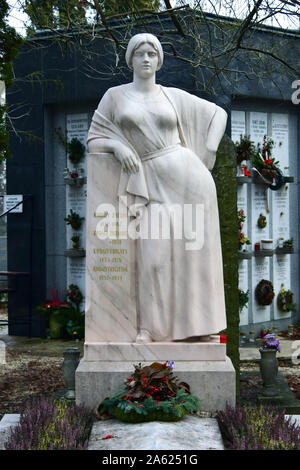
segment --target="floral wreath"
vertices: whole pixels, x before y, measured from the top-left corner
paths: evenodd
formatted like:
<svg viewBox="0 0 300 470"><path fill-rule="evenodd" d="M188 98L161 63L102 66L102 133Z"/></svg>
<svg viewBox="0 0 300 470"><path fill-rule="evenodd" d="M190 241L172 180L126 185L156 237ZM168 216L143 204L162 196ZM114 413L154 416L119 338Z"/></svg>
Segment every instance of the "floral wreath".
<svg viewBox="0 0 300 470"><path fill-rule="evenodd" d="M125 388L119 391L109 398L103 399L98 408L97 417L100 421L114 417L126 422L135 423L158 420L163 421L177 421L183 418L186 414L200 410L200 401L198 397L191 394L189 385L184 382L177 383L178 379L172 372L175 366L173 360L163 364L155 362L148 366L135 365L135 373L125 381Z"/></svg>
<svg viewBox="0 0 300 470"><path fill-rule="evenodd" d="M265 306L270 305L273 301L275 295L272 283L270 281L262 279L259 283L256 288L255 293L256 299L259 305L261 305Z"/></svg>
<svg viewBox="0 0 300 470"><path fill-rule="evenodd" d="M279 309L283 312L296 311L296 305L293 300L293 296L294 296L293 292L291 290L285 289L282 285L282 287L277 297L277 305Z"/></svg>

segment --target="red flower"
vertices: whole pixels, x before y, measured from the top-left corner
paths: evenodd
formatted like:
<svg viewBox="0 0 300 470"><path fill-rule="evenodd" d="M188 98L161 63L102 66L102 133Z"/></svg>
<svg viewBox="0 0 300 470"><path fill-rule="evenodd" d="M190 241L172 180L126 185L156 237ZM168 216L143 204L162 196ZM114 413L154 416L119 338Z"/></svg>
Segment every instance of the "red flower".
<svg viewBox="0 0 300 470"><path fill-rule="evenodd" d="M221 334L220 337L220 343L227 344L227 335Z"/></svg>
<svg viewBox="0 0 300 470"><path fill-rule="evenodd" d="M78 178L78 176L79 176L77 172L73 172L72 174L71 172L71 178Z"/></svg>
<svg viewBox="0 0 300 470"><path fill-rule="evenodd" d="M271 159L266 159L265 162L267 165L273 165L273 160Z"/></svg>
<svg viewBox="0 0 300 470"><path fill-rule="evenodd" d="M151 395L148 393L146 394L146 398L150 398Z"/></svg>
<svg viewBox="0 0 300 470"><path fill-rule="evenodd" d="M130 376L127 380L131 382L131 381L135 380L131 377Z"/></svg>

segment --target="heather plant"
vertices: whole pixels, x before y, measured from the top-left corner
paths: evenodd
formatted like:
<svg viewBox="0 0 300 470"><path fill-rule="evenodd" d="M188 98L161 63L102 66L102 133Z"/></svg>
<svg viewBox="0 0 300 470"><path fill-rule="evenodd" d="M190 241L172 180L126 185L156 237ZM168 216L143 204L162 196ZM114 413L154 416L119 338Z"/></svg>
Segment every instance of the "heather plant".
<svg viewBox="0 0 300 470"><path fill-rule="evenodd" d="M42 397L29 402L21 416L19 425L12 430L9 439L5 445L6 450L86 450L88 443L88 439L94 419L94 414L82 405L71 404L65 400L57 400L52 397L48 398Z"/></svg>
<svg viewBox="0 0 300 470"><path fill-rule="evenodd" d="M227 405L225 411L219 411L217 415L218 422L223 435L230 447L234 450L300 450L300 428L289 419L285 419L285 410L281 410L274 407L266 407L250 408L239 406L233 408Z"/></svg>

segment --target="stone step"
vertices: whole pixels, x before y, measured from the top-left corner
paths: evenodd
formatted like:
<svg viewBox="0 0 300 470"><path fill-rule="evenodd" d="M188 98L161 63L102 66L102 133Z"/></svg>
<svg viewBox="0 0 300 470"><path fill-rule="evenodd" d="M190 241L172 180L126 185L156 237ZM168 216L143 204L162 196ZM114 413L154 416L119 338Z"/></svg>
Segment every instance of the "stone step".
<svg viewBox="0 0 300 470"><path fill-rule="evenodd" d="M19 424L20 414L5 414L2 418L0 422L0 450L5 450L4 447L4 443L8 440L10 433L11 429L18 424Z"/></svg>
<svg viewBox="0 0 300 470"><path fill-rule="evenodd" d="M176 422L151 422L135 424L121 422L115 419L104 421L97 421L93 426L89 441L88 450L224 450L223 442L216 418L201 418L197 416L188 415L183 420ZM111 434L114 437L107 439L101 439Z"/></svg>

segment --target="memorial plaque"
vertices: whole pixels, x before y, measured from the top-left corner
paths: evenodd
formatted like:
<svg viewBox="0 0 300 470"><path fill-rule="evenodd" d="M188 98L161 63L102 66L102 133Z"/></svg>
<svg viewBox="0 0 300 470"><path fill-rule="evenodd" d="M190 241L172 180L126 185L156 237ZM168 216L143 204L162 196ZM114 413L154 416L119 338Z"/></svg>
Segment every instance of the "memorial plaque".
<svg viewBox="0 0 300 470"><path fill-rule="evenodd" d="M288 114L272 113L272 138L275 144L273 151L273 156L279 161L279 165L280 169L284 172L289 169L289 121ZM288 171L285 172L288 174Z"/></svg>
<svg viewBox="0 0 300 470"><path fill-rule="evenodd" d="M246 132L246 126L245 121L246 123L245 116L245 112L243 111L239 111L233 110L231 113L231 138L234 143L239 142L240 140L240 135L244 136Z"/></svg>
<svg viewBox="0 0 300 470"><path fill-rule="evenodd" d="M256 144L260 143L261 145L264 137L267 133L267 113L255 112L251 112L250 115L250 132L251 140Z"/></svg>
<svg viewBox="0 0 300 470"><path fill-rule="evenodd" d="M252 210L252 240L253 245L258 242L262 243L261 242L262 239L270 239L270 214L267 213L266 198L269 196L267 188L263 185L257 185L253 184L252 187L252 196L251 200ZM262 228L258 225L258 221L261 214L266 217L267 221L266 227Z"/></svg>

